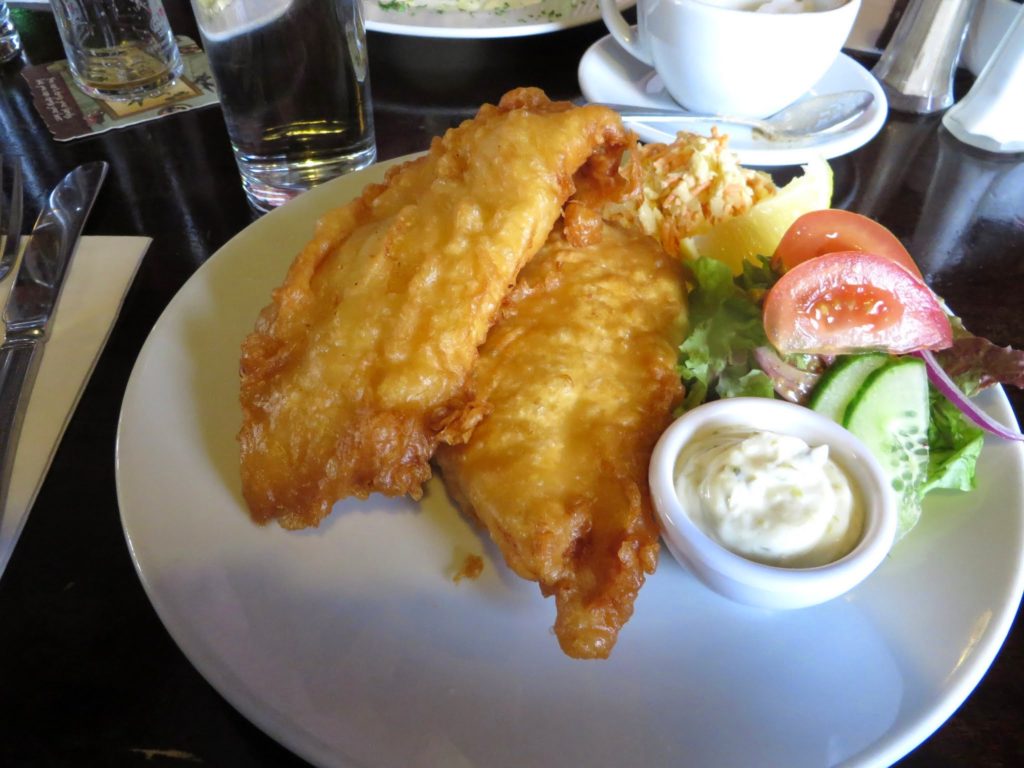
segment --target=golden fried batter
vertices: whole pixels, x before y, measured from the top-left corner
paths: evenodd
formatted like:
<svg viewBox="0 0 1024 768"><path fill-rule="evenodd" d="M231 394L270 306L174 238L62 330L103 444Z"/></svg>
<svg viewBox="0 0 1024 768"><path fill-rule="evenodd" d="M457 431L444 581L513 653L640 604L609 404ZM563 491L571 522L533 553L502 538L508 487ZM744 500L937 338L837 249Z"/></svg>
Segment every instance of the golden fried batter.
<svg viewBox="0 0 1024 768"><path fill-rule="evenodd" d="M518 89L435 141L427 155L391 171L383 184L368 187L358 199L324 216L241 348L241 474L244 495L256 522L276 519L287 529L316 525L339 498L377 493L418 496L430 473L429 460L439 441L462 441L481 414L465 384L479 347L523 264L540 248L573 190L572 175L596 151L622 145L627 135L616 114L607 109L550 102L538 89Z"/></svg>
<svg viewBox="0 0 1024 768"><path fill-rule="evenodd" d="M682 268L651 238L603 224L593 245L574 247L559 229L522 272L483 348L471 379L477 394L490 408L465 445L440 447L437 455L448 490L464 510L483 522L510 566L521 577L539 582L544 595L555 595L557 610L555 631L564 653L577 658L607 658L623 625L631 615L638 590L656 565L659 532L650 507L647 480L649 456L682 393L675 353L683 338L685 309ZM576 209L572 215L573 237L594 240L593 218Z"/></svg>

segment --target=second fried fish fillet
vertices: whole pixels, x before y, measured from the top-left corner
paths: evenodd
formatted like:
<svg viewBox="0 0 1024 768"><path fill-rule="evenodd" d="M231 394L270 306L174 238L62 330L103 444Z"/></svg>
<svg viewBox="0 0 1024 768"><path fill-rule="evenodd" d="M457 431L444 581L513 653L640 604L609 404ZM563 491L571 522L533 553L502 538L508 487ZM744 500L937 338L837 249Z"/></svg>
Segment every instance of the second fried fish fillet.
<svg viewBox="0 0 1024 768"><path fill-rule="evenodd" d="M429 461L438 442L463 440L479 415L465 381L500 305L523 265L541 247L573 189L572 175L596 152L623 146L629 136L615 113L603 108L552 102L538 89L518 89L435 141L427 155L391 171L383 184L368 187L358 199L321 218L314 237L296 259L241 349L241 476L244 496L257 523L275 519L287 529L317 525L337 499L376 492L417 497L430 474Z"/></svg>
<svg viewBox="0 0 1024 768"><path fill-rule="evenodd" d="M472 376L473 387L490 408L465 445L440 447L437 456L447 488L460 507L485 525L512 570L525 579L538 581L544 595L556 597L555 631L564 653L577 658L607 658L646 577L656 566L659 533L650 505L646 471L655 441L668 424L682 391L675 365L686 322L682 267L651 238L591 220L583 233L599 242L575 248L559 229L524 270L486 342Z"/></svg>

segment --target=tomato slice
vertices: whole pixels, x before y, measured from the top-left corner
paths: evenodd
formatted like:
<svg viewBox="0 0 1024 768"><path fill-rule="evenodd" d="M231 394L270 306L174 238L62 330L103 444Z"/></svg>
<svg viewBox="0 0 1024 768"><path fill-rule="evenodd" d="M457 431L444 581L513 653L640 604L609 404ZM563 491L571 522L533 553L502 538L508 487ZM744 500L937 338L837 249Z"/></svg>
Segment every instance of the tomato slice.
<svg viewBox="0 0 1024 768"><path fill-rule="evenodd" d="M807 213L798 218L784 234L773 256L773 265L785 272L805 261L827 253L847 251L860 251L885 257L902 265L918 278L923 276L913 259L896 236L884 226L865 216L840 209L827 209Z"/></svg>
<svg viewBox="0 0 1024 768"><path fill-rule="evenodd" d="M923 282L889 259L855 250L828 254L798 264L780 278L766 296L763 309L765 330L769 340L780 353L839 354L873 350L899 354L926 349L941 349L952 345L952 330L947 316L935 295Z"/></svg>

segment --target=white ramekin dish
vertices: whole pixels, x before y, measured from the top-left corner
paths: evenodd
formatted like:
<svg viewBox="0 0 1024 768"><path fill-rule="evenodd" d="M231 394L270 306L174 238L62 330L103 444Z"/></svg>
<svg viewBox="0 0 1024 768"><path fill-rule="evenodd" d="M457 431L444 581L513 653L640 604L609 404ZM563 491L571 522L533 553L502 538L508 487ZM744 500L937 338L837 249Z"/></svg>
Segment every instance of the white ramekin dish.
<svg viewBox="0 0 1024 768"><path fill-rule="evenodd" d="M737 602L770 609L790 609L819 604L846 593L870 575L883 561L894 543L897 526L896 498L877 460L860 440L835 422L807 408L784 401L761 398L731 398L696 407L675 421L660 438L653 452L649 473L652 501L666 545L675 558L709 588ZM827 444L832 458L841 465L861 494L864 510L863 532L851 553L823 566L796 568L762 564L733 553L701 530L684 509L675 488L676 461L681 451L694 436L710 427L739 427L793 435L813 446Z"/></svg>

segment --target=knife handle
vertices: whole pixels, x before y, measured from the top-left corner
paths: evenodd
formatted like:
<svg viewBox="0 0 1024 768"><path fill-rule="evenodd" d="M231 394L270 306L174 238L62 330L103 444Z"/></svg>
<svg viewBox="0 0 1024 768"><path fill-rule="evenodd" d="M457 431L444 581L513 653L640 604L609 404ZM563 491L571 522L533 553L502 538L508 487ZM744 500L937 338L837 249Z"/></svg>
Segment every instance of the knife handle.
<svg viewBox="0 0 1024 768"><path fill-rule="evenodd" d="M42 344L10 345L0 349L0 522L4 516L18 442L33 383L39 368L42 356Z"/></svg>

